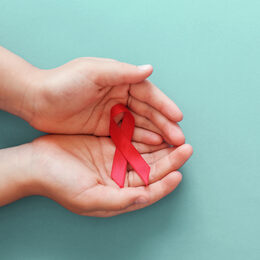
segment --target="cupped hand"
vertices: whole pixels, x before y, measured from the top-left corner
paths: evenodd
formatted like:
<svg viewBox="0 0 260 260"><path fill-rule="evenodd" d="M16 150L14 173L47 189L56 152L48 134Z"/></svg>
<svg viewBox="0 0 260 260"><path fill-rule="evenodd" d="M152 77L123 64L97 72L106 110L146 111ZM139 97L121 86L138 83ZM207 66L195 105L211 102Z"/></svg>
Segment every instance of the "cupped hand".
<svg viewBox="0 0 260 260"><path fill-rule="evenodd" d="M111 216L139 209L147 206L157 201L175 189L183 177L177 170L188 160L192 153L192 147L187 144L174 148L165 143L158 145L148 145L134 142L132 143L151 167L149 182L149 186L144 186L142 180L131 167L127 168L125 187L120 189L114 181L110 177L115 147L110 138L81 135L46 135L35 140L32 144L32 156L30 169L34 179L39 179L38 183L37 194L46 196L56 201L68 209L75 213L83 215L104 217Z"/></svg>
<svg viewBox="0 0 260 260"><path fill-rule="evenodd" d="M164 140L173 145L180 145L185 142L185 138L177 122L182 120L182 113L176 105L154 85L146 79L151 73L153 69L151 65L141 66L136 66L108 59L94 58L79 58L57 68L49 70L39 70L36 80L38 85L34 89L34 94L29 96L33 99L31 118L28 120L32 126L42 131L50 133L77 134L92 134L98 136L108 136L110 112L112 106L118 103L126 104L135 117L136 125L133 138L134 141L150 144L159 144Z"/></svg>

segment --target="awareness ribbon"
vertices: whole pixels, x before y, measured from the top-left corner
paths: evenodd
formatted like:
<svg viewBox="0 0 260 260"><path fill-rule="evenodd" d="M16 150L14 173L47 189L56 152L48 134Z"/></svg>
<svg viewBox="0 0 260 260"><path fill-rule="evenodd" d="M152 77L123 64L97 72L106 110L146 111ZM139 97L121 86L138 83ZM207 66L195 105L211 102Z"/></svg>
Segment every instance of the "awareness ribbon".
<svg viewBox="0 0 260 260"><path fill-rule="evenodd" d="M125 106L121 104L117 104L111 108L110 119L110 128L109 130L111 138L115 145L116 149L114 156L111 175L112 178L121 188L124 187L125 175L126 174L127 160L129 163L144 182L148 186L149 180L150 166L147 164L140 154L131 143L131 139L133 135L135 121L133 116L130 112ZM114 120L114 117L121 113L124 113L121 126L120 128Z"/></svg>

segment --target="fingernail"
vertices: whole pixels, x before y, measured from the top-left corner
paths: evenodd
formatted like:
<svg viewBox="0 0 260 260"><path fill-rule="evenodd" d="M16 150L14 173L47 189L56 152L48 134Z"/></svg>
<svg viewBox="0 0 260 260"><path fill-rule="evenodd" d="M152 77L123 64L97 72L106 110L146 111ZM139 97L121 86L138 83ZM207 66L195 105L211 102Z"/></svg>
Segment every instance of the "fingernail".
<svg viewBox="0 0 260 260"><path fill-rule="evenodd" d="M138 69L143 71L150 70L152 66L153 65L147 64L145 65L140 65L139 64Z"/></svg>
<svg viewBox="0 0 260 260"><path fill-rule="evenodd" d="M139 197L135 202L135 204L144 204L148 202L146 198L142 197Z"/></svg>

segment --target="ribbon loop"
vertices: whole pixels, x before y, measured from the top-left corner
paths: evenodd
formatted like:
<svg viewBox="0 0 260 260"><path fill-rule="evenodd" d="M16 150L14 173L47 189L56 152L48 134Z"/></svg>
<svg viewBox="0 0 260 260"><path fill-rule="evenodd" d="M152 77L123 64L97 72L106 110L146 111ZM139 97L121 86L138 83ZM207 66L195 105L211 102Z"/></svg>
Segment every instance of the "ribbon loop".
<svg viewBox="0 0 260 260"><path fill-rule="evenodd" d="M116 149L113 161L111 176L112 178L121 188L124 187L125 175L126 174L127 160L133 168L142 179L147 186L149 181L150 166L146 162L132 144L131 141L133 134L135 122L133 115L130 112L125 106L121 104L117 104L111 108L110 121L110 128L109 130L111 138L115 145ZM121 113L124 113L122 123L120 128L114 120L115 116Z"/></svg>

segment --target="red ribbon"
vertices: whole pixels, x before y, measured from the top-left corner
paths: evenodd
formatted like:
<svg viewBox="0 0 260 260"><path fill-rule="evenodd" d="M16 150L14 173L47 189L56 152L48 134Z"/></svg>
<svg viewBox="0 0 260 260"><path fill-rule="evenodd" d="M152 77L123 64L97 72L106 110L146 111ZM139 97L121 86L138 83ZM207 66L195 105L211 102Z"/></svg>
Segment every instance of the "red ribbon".
<svg viewBox="0 0 260 260"><path fill-rule="evenodd" d="M113 163L111 175L112 178L121 188L124 187L125 175L126 174L127 160L133 168L138 174L142 179L147 186L149 182L150 167L131 143L131 139L133 134L135 122L133 115L130 112L125 106L121 104L117 104L111 108L110 121L110 135L116 147ZM114 120L115 116L121 113L125 113L124 114L122 122L121 127L118 126Z"/></svg>

